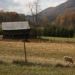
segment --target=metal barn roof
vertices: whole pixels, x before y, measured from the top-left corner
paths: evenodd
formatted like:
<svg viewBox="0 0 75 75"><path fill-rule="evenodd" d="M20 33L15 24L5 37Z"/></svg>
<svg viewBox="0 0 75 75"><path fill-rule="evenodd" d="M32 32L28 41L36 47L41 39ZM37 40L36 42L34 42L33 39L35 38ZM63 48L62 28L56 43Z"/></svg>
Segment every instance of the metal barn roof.
<svg viewBox="0 0 75 75"><path fill-rule="evenodd" d="M19 30L26 29L30 29L29 23L26 21L24 22L3 22L2 25L2 30Z"/></svg>

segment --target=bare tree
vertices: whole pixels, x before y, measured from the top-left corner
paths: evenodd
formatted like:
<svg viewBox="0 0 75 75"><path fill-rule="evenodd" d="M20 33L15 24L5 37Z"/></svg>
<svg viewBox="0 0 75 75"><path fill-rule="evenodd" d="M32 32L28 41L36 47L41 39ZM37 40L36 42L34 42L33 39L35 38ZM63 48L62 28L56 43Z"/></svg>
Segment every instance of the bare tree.
<svg viewBox="0 0 75 75"><path fill-rule="evenodd" d="M40 0L36 0L32 3L28 3L30 4L28 5L32 16L33 17L33 21L35 25L38 25L39 23L39 15L38 14L40 10Z"/></svg>
<svg viewBox="0 0 75 75"><path fill-rule="evenodd" d="M40 4L41 0L36 0L33 2L29 2L28 6L30 10L32 18L31 16L30 20L32 23L33 25L34 23L33 30L35 32L32 33L35 38L39 37L39 35L37 34L39 34L38 30L40 29L38 29L39 23L39 14L41 5Z"/></svg>

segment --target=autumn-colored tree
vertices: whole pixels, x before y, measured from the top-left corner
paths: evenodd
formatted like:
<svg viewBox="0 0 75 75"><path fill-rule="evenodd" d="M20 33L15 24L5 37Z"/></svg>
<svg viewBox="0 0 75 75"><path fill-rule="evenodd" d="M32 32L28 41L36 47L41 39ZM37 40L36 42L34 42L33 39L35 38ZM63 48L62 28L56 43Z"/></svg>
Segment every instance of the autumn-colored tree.
<svg viewBox="0 0 75 75"><path fill-rule="evenodd" d="M56 18L56 24L60 26L62 26L66 28L71 29L75 28L75 12L73 11L71 12L65 12L64 14L60 15Z"/></svg>

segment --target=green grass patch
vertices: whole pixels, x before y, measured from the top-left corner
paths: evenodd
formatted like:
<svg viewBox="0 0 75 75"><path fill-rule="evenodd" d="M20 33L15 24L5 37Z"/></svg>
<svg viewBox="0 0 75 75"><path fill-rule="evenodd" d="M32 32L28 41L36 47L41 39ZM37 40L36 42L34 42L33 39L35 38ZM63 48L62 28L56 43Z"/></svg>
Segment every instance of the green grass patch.
<svg viewBox="0 0 75 75"><path fill-rule="evenodd" d="M61 42L65 43L63 42L70 43L75 43L75 38L68 38L56 37L41 37L41 39L46 40L50 42L58 42L63 43Z"/></svg>
<svg viewBox="0 0 75 75"><path fill-rule="evenodd" d="M48 67L44 66L46 67L35 65L36 66L32 65L22 65L24 66L11 64L3 65L4 64L0 65L0 74L3 75L75 75L75 68L64 68L58 67L46 66Z"/></svg>

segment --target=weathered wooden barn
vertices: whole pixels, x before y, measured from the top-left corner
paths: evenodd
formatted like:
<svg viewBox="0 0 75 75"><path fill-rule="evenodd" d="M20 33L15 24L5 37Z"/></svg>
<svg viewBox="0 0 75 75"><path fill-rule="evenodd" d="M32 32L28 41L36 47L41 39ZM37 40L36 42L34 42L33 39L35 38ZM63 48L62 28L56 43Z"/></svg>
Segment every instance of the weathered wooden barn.
<svg viewBox="0 0 75 75"><path fill-rule="evenodd" d="M3 34L3 38L8 39L25 39L29 38L30 28L29 23L26 21L22 22L3 22L2 25Z"/></svg>

